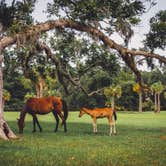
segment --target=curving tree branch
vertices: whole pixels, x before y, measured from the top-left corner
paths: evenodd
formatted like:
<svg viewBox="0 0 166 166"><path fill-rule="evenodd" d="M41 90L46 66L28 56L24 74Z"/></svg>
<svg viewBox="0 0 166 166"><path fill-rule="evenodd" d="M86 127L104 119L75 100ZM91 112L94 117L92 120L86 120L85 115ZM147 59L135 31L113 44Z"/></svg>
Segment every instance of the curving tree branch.
<svg viewBox="0 0 166 166"><path fill-rule="evenodd" d="M37 50L40 51L45 51L46 55L47 55L48 59L51 59L55 65L56 66L58 79L59 81L62 85L63 86L66 93L67 94L69 94L69 92L66 84L64 80L64 78L65 78L70 81L73 85L79 87L84 93L88 95L88 94L81 84L79 83L77 83L79 82L74 80L76 79L73 79L69 72L66 71L62 66L60 62L56 57L56 56L53 55L50 48L44 43L38 43L37 46Z"/></svg>
<svg viewBox="0 0 166 166"><path fill-rule="evenodd" d="M143 51L136 50L131 50L120 45L115 42L111 39L107 37L104 33L92 26L78 23L79 22L74 22L71 20L59 19L61 20L49 21L31 26L23 31L24 32L21 32L12 36L5 37L0 40L0 53L6 47L17 42L17 40L23 41L23 42L31 38L31 37L36 35L36 36L43 32L49 31L49 30L57 28L69 28L74 29L80 31L86 32L90 34L95 37L97 37L106 45L112 49L116 50L125 62L130 69L134 72L140 85L143 85L142 78L141 80L141 75L135 64L134 59L135 56L141 56L153 58L157 59L161 62L165 63L166 65L166 57L156 54ZM70 78L69 75L67 75L65 76ZM23 38L24 38L24 40L20 40Z"/></svg>

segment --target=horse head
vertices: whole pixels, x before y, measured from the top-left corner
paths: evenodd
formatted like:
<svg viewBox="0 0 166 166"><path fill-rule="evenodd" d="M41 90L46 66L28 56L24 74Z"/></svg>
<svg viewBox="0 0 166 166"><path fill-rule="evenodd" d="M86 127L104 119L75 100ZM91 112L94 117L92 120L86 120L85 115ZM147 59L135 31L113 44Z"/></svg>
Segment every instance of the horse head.
<svg viewBox="0 0 166 166"><path fill-rule="evenodd" d="M23 130L25 126L24 121L20 119L17 119L18 129L19 127L19 133L22 134L23 132Z"/></svg>
<svg viewBox="0 0 166 166"><path fill-rule="evenodd" d="M82 117L85 113L86 108L82 107L84 108L81 108L79 115L79 117Z"/></svg>

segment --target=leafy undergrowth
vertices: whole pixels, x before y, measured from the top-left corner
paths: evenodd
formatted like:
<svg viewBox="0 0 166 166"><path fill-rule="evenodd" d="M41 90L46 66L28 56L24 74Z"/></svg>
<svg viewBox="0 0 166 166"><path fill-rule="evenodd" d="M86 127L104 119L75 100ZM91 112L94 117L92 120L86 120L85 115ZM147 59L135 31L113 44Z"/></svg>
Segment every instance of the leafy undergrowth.
<svg viewBox="0 0 166 166"><path fill-rule="evenodd" d="M117 130L118 132L116 136L109 136L109 128L107 119L98 119L98 134L92 134L92 120L86 115L81 118L78 118L78 112L70 112L67 122L68 132L66 133L63 132L63 126L59 125L59 131L56 133L53 132L55 125L55 121L52 114L41 116L39 116L39 121L43 129L43 133L37 132L32 134L32 119L30 115L27 116L25 125L24 134L20 135L20 139L11 141L7 141L0 140L0 165L7 166L48 166L63 166L67 165L72 166L139 166L164 166L166 163L165 153L166 155L166 126L165 122L166 118L166 112L161 112L160 114L156 114L149 112L140 114L138 113L122 113L118 112ZM11 128L18 134L18 130L16 120L18 113L10 112L6 112L5 116Z"/></svg>

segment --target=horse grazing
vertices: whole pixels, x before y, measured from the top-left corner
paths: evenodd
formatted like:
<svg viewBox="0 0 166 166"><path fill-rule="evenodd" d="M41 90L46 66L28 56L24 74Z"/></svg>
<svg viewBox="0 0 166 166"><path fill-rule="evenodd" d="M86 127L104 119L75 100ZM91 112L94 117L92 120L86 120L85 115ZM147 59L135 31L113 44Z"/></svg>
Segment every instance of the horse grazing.
<svg viewBox="0 0 166 166"><path fill-rule="evenodd" d="M37 118L36 114L44 115L49 113L52 112L56 120L56 126L54 131L56 132L58 130L59 120L59 116L62 120L62 124L64 125L64 132L68 131L67 130L66 124L66 120L68 116L68 110L66 102L60 98L55 96L47 96L49 97L35 98L31 98L26 101L24 108L21 112L18 121L19 133L23 133L24 123L25 118L26 114L27 113L31 114L33 118L33 132L36 132L36 123L39 128L39 129L41 133L42 129ZM65 113L62 113L62 109L63 111Z"/></svg>
<svg viewBox="0 0 166 166"><path fill-rule="evenodd" d="M108 118L108 119L110 126L110 131L109 135L111 136L114 132L115 135L116 133L115 123L112 117L114 116L115 121L117 120L117 116L115 110L114 110L111 108L99 108L91 109L83 108L80 110L79 117L81 117L85 114L86 114L90 115L93 121L93 132L96 133L97 133L97 119L100 118L104 118L104 117Z"/></svg>

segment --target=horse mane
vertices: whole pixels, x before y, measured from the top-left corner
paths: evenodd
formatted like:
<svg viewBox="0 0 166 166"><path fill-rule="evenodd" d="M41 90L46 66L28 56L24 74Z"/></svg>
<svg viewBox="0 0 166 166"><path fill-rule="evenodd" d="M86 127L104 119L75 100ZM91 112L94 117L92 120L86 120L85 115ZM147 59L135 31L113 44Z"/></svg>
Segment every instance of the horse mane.
<svg viewBox="0 0 166 166"><path fill-rule="evenodd" d="M89 110L88 108L84 107L83 107L80 109L84 111Z"/></svg>

